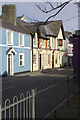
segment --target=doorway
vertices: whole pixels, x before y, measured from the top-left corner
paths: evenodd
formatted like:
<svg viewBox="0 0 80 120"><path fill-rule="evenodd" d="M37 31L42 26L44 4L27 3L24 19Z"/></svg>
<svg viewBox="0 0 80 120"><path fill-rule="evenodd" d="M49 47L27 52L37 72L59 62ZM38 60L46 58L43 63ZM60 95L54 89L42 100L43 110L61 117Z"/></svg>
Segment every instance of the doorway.
<svg viewBox="0 0 80 120"><path fill-rule="evenodd" d="M52 68L54 68L54 53L52 56Z"/></svg>
<svg viewBox="0 0 80 120"><path fill-rule="evenodd" d="M40 71L41 69L41 53L40 55Z"/></svg>
<svg viewBox="0 0 80 120"><path fill-rule="evenodd" d="M13 75L13 55L12 54L8 54L8 75Z"/></svg>

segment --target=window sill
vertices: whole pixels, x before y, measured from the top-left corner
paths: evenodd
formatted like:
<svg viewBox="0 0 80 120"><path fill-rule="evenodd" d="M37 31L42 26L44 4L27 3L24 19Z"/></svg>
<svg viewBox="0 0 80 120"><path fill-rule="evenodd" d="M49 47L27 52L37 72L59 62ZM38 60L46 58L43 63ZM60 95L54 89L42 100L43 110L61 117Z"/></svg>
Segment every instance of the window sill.
<svg viewBox="0 0 80 120"><path fill-rule="evenodd" d="M24 45L19 45L19 47L24 47Z"/></svg>
<svg viewBox="0 0 80 120"><path fill-rule="evenodd" d="M7 44L7 46L13 46L13 44Z"/></svg>
<svg viewBox="0 0 80 120"><path fill-rule="evenodd" d="M20 67L24 67L24 65L22 66L18 66Z"/></svg>

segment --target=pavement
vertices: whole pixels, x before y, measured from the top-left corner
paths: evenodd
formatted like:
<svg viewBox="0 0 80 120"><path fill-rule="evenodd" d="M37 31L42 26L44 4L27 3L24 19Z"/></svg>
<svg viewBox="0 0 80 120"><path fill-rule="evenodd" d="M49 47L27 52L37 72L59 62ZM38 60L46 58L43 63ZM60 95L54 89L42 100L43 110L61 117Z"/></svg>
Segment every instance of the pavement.
<svg viewBox="0 0 80 120"><path fill-rule="evenodd" d="M69 102L64 104L57 110L56 111L55 115L53 112L49 117L49 119L56 120L80 120L80 91L79 91L73 96L72 97L69 101Z"/></svg>
<svg viewBox="0 0 80 120"><path fill-rule="evenodd" d="M68 74L69 75L73 74L73 67L71 66L67 67L61 68L55 68L51 69L53 68L42 70L43 71L38 71L28 72L17 74L13 75L16 76L28 76L26 75L31 76L37 76L45 74L63 74L63 70L64 72L64 74Z"/></svg>

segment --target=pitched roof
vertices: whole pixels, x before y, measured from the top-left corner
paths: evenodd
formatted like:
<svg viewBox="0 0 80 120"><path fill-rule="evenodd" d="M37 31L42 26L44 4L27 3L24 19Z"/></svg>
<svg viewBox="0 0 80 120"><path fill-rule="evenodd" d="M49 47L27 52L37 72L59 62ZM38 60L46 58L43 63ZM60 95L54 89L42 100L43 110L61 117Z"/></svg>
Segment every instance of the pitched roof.
<svg viewBox="0 0 80 120"><path fill-rule="evenodd" d="M16 32L24 33L25 34L29 34L28 30L24 29L25 28L21 29L17 26L15 26L12 24L8 22L4 21L1 19L0 20L0 24L1 22L0 27L2 27L6 29L10 29Z"/></svg>
<svg viewBox="0 0 80 120"><path fill-rule="evenodd" d="M33 33L37 32L38 28L37 23L35 26L35 23L31 23L22 21L18 16L17 20L17 24L21 25L26 29L27 29L32 33ZM55 37L55 35L47 25L40 25L39 28L39 32L43 34L44 35L54 35Z"/></svg>
<svg viewBox="0 0 80 120"><path fill-rule="evenodd" d="M62 20L58 20L54 21L48 21L44 26L44 24L39 26L39 31L41 35L41 33L46 36L48 35L49 36L53 36L57 37L59 32L60 28L62 29L63 38L65 39L64 31L63 27ZM38 32L37 31L38 27L36 23L35 22L33 23L25 22L23 21L19 18L17 18L17 23L23 26L24 26L25 29L27 29L32 33Z"/></svg>
<svg viewBox="0 0 80 120"><path fill-rule="evenodd" d="M61 27L62 21L63 20L59 20L57 21L49 21L47 25L56 36L58 36L59 31Z"/></svg>

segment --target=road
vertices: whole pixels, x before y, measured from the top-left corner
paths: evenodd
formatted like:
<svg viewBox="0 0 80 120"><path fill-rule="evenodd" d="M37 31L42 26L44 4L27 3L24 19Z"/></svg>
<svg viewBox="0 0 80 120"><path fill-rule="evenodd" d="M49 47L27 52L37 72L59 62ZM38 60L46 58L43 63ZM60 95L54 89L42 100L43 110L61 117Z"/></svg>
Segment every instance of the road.
<svg viewBox="0 0 80 120"><path fill-rule="evenodd" d="M38 91L39 91L43 89L47 88L52 85L54 85L58 83L63 80L67 81L66 80L69 75L73 74L73 69L71 68L64 68L66 69L61 68L60 69L46 70L42 72L38 71L38 72L29 73L21 74L16 74L15 76L11 77L12 76L4 77L2 79L2 102L5 103L3 102L7 99L13 100L11 99L15 96L18 96L19 97L21 93L24 93L25 95L26 92L31 90L32 89L36 89L37 87ZM38 118L42 117L48 113L48 111L52 110L53 108L54 107L63 100L65 99L67 92L66 94L67 89L66 86L66 82L65 83L62 84L55 88L50 89L44 93L37 95L36 103L37 111L36 110L37 116ZM40 113L43 109L43 113L41 116ZM40 105L40 107L37 105L41 104L42 104L42 106ZM72 86L74 85L71 82ZM52 105L53 103L53 107Z"/></svg>

